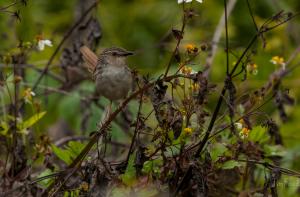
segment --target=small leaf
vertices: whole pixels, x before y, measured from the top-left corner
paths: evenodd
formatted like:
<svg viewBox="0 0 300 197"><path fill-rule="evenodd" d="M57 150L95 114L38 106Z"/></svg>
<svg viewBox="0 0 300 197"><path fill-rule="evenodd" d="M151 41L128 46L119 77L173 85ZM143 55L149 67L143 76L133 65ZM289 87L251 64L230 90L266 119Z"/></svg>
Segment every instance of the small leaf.
<svg viewBox="0 0 300 197"><path fill-rule="evenodd" d="M211 151L210 152L210 156L211 154L212 161L217 161L221 155L222 157L223 155L226 151L227 150L226 146L220 143L216 143L213 147Z"/></svg>
<svg viewBox="0 0 300 197"><path fill-rule="evenodd" d="M147 174L158 174L158 175L160 174L160 170L163 164L163 160L162 157L158 157L157 159L147 161L144 163L142 171Z"/></svg>
<svg viewBox="0 0 300 197"><path fill-rule="evenodd" d="M242 165L238 162L233 160L230 160L226 162L222 165L222 169L232 169L236 167L240 167Z"/></svg>
<svg viewBox="0 0 300 197"><path fill-rule="evenodd" d="M249 136L249 140L260 143L261 144L267 142L269 139L270 138L266 131L266 128L265 128L261 126L257 126L255 127L250 131Z"/></svg>
<svg viewBox="0 0 300 197"><path fill-rule="evenodd" d="M132 154L129 159L127 167L125 173L121 175L122 182L128 186L132 186L136 181L136 170L134 166L135 156L137 154Z"/></svg>
<svg viewBox="0 0 300 197"><path fill-rule="evenodd" d="M51 146L53 151L56 156L67 164L68 164L68 165L72 163L71 154L69 150L65 150L58 147L53 144Z"/></svg>
<svg viewBox="0 0 300 197"><path fill-rule="evenodd" d="M33 125L39 120L47 113L45 112L41 112L39 113L38 113L32 116L28 119L27 120L22 122L17 125L17 126L20 131L25 130L32 126Z"/></svg>
<svg viewBox="0 0 300 197"><path fill-rule="evenodd" d="M44 180L38 182L39 184L45 187L47 187L52 183L53 179L54 178L48 178ZM53 172L49 169L47 169L43 171L37 178L40 178L45 177L52 174Z"/></svg>
<svg viewBox="0 0 300 197"><path fill-rule="evenodd" d="M0 135L6 136L8 132L9 128L8 124L4 121L1 121L0 124Z"/></svg>
<svg viewBox="0 0 300 197"><path fill-rule="evenodd" d="M273 156L280 156L282 157L286 155L286 152L281 145L264 145L264 152L266 157Z"/></svg>
<svg viewBox="0 0 300 197"><path fill-rule="evenodd" d="M78 156L85 146L85 144L77 141L70 141L68 144L67 150L68 149L72 156L72 158L74 158Z"/></svg>

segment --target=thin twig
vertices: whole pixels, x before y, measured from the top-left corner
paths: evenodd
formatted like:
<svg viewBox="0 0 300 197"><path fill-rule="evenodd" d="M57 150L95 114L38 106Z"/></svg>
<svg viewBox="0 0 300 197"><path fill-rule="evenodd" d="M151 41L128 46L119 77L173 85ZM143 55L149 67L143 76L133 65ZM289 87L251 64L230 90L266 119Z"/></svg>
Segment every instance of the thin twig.
<svg viewBox="0 0 300 197"><path fill-rule="evenodd" d="M227 0L224 0L224 10L225 16L224 21L225 19L225 32L226 48L226 73L228 77L229 74L229 45L228 41L229 43L228 32L228 17L227 4Z"/></svg>
<svg viewBox="0 0 300 197"><path fill-rule="evenodd" d="M140 95L140 98L138 110L137 114L136 123L134 134L132 138L131 143L127 156L126 161L126 166L128 162L131 154L132 154L133 149L136 139L139 129L140 119L140 115L142 107L143 99L143 93L144 93L143 91Z"/></svg>
<svg viewBox="0 0 300 197"><path fill-rule="evenodd" d="M223 13L220 19L213 36L212 42L212 47L211 51L206 59L205 67L204 68L204 75L207 76L208 76L211 69L214 58L217 52L218 44L220 40L222 32L224 26L225 18L225 13ZM229 17L237 1L238 0L229 0L228 4L227 5L227 17Z"/></svg>
<svg viewBox="0 0 300 197"><path fill-rule="evenodd" d="M187 21L185 12L185 6L184 8L185 3L183 1L182 5L183 13L183 21L182 26L180 32L180 36L182 36L182 37L178 38L177 37L177 41L175 49L174 49L168 64L165 72L164 77L166 77L167 76L172 63L172 61L176 54L179 48L184 32L184 31L186 24Z"/></svg>
<svg viewBox="0 0 300 197"><path fill-rule="evenodd" d="M71 35L73 32L81 23L90 12L98 5L98 1L95 1L82 15L74 25L69 29L60 42L53 53L46 65L43 71L35 83L32 89L35 90L37 87L39 83L40 83L44 76L48 71L49 67L52 63L52 62L65 42Z"/></svg>
<svg viewBox="0 0 300 197"><path fill-rule="evenodd" d="M1 6L0 11L4 11L9 8L19 3L20 2L16 1L4 7L2 7Z"/></svg>
<svg viewBox="0 0 300 197"><path fill-rule="evenodd" d="M194 156L195 158L199 157L202 151L208 140L210 135L213 128L222 104L223 98L224 97L227 90L226 85L226 80L232 80L231 78L235 73L236 70L244 57L256 41L259 35L269 31L285 23L295 17L294 15L285 20L285 21L268 28L263 28L264 26L261 27L264 29L262 29L253 36L246 48L243 52L231 71L225 80L224 85L215 108L211 119L208 127L203 138L198 144L199 146ZM183 185L184 182L188 181L190 177L189 175L190 169L191 171L191 167L190 165L188 169L185 173L183 177L184 177L179 184L174 195L176 197L178 193Z"/></svg>
<svg viewBox="0 0 300 197"><path fill-rule="evenodd" d="M54 193L58 191L68 179L69 178L75 173L80 166L80 164L98 140L100 136L102 136L106 131L106 129L116 117L127 105L130 101L143 92L147 90L151 87L157 83L157 81L156 81L149 83L144 86L138 90L134 92L124 100L114 112L110 114L110 115L107 119L101 126L98 131L94 134L88 143L79 154L68 167L68 169L74 169L67 175L69 176L60 177L50 185L47 189L45 193L49 193L55 186L57 186L56 191L55 189ZM160 81L169 81L179 77L186 77L183 75L171 75L173 76L168 76L164 77L161 79L158 80ZM53 195L53 192L50 194Z"/></svg>

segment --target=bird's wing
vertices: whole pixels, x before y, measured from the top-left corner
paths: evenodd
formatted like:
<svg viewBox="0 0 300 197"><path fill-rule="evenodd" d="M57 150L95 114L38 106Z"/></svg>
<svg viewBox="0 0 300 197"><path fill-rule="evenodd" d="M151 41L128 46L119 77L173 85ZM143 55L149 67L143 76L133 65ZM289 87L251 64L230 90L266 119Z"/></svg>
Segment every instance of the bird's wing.
<svg viewBox="0 0 300 197"><path fill-rule="evenodd" d="M80 51L82 54L83 58L85 62L85 67L90 71L88 72L94 73L95 70L97 65L98 59L97 55L86 46L82 46L80 49Z"/></svg>

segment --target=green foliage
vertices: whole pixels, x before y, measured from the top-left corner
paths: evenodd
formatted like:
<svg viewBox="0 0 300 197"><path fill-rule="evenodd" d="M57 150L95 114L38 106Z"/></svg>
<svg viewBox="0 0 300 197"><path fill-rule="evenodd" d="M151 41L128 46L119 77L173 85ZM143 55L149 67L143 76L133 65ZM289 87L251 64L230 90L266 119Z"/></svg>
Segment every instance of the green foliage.
<svg viewBox="0 0 300 197"><path fill-rule="evenodd" d="M257 126L255 127L251 130L249 134L249 138L248 139L254 142L256 142L260 144L266 143L270 138L270 137L266 131L266 128L261 126Z"/></svg>
<svg viewBox="0 0 300 197"><path fill-rule="evenodd" d="M76 189L72 191L65 191L63 197L79 197L80 195L80 190L78 189Z"/></svg>
<svg viewBox="0 0 300 197"><path fill-rule="evenodd" d="M0 124L0 135L7 136L7 134L9 130L9 126L7 122L3 121L1 121Z"/></svg>
<svg viewBox="0 0 300 197"><path fill-rule="evenodd" d="M35 114L26 120L18 124L17 126L21 133L23 133L23 131L31 127L38 121L47 113L45 112L42 112Z"/></svg>
<svg viewBox="0 0 300 197"><path fill-rule="evenodd" d="M264 148L264 152L266 157L276 156L283 157L285 156L287 152L285 148L284 150L284 147L280 145L269 145L265 144L263 148Z"/></svg>
<svg viewBox="0 0 300 197"><path fill-rule="evenodd" d="M63 149L58 147L53 144L51 146L53 151L56 156L67 164L71 164L74 158L78 156L78 155L83 149L85 145L85 144L82 143L77 141L70 141L67 146Z"/></svg>
<svg viewBox="0 0 300 197"><path fill-rule="evenodd" d="M127 167L124 174L120 175L120 177L123 183L128 186L132 186L136 181L136 170L134 164L135 159L135 155L134 153L130 156Z"/></svg>
<svg viewBox="0 0 300 197"><path fill-rule="evenodd" d="M47 112L42 112L35 114L30 117L27 119L23 121L22 119L17 119L17 129L18 133L27 135L28 133L28 131L27 130L35 124L42 118L43 118L46 113ZM0 123L0 135L6 136L8 137L12 135L8 132L9 130L9 126L7 122L2 120ZM15 118L12 116L7 116L8 119L12 121L14 121Z"/></svg>
<svg viewBox="0 0 300 197"><path fill-rule="evenodd" d="M211 149L210 153L212 161L214 162L218 160L220 156L224 156L223 155L227 150L226 146L224 144L220 143L215 143Z"/></svg>
<svg viewBox="0 0 300 197"><path fill-rule="evenodd" d="M160 115L166 119L159 125L151 102L144 101L140 111L141 125L137 124L136 116L139 106L139 99L132 100L123 114L114 119L106 133L107 145L106 155L109 166L115 173L100 174L105 178L120 179L120 182L109 182L109 186L113 185L112 196L159 196L160 192L168 191L171 178L176 179L175 190L182 179L186 169L198 162L205 165L198 167L205 171L204 175L193 172L193 180L206 175L209 168L209 184L222 180L213 180L215 171L226 171L239 167L241 177L247 164L235 158L259 160L273 164L278 162L286 168L299 169L299 128L300 104L285 108L289 119L283 124L276 109L279 103L266 103L257 114L251 112L243 128L254 128L242 136L227 129L215 134L231 123L228 113L232 106L235 118L248 113L278 89L285 88L272 86L269 93L261 95L255 93L262 91L270 75L280 67L269 62L272 56L281 56L287 61L299 43L299 17L295 17L291 23L282 26L271 32L260 35L258 40L246 53L237 71L251 63L257 64L258 74L254 75L242 69L240 75L232 77L236 90L233 95L222 95L223 103L217 116L200 157L194 157L194 152L203 140L220 94L220 89L226 76L225 35L224 27L220 28L221 39L215 43L211 42L216 28L224 9L223 1L214 1L204 0L203 4L194 2L180 6L176 0L163 1L159 0L117 0L109 1L101 1L99 6L91 12L90 16L97 18L101 22L103 39L96 49L98 54L104 47L119 46L135 51L137 55L129 58L129 66L138 70L140 74L150 74L140 77L153 82L157 79L162 79L167 65L171 65L169 75L175 74L181 63L195 71L204 71L207 59L210 55L212 47L218 46L207 81L203 80L196 91L192 92L192 84L201 77L199 72L195 77L189 74L185 75L186 79L166 80L163 85L168 87L167 96L160 101L162 112L167 111L171 106L183 119L181 135L175 140L172 126L179 120L167 113ZM108 101L101 98L97 104L92 101L95 86L92 80L86 78L77 85L77 72L65 77L69 70L59 64L67 51L63 48L77 45L74 32L64 37L74 23L86 0L44 0L42 1L21 1L0 14L1 43L0 48L0 79L1 95L0 146L5 148L5 154L0 155L0 159L8 157L7 161L0 161L6 168L0 168L4 184L7 173L12 180L18 180L10 172L32 168L33 175L23 178L29 181L38 172L38 178L46 177L52 173L50 169L61 169L61 163L70 164L83 149L86 143L71 141L64 147L58 147L51 143L61 137L51 132L70 130L76 134L87 137L89 133L97 130L103 111L103 106L108 105ZM229 39L229 64L230 70L257 31L255 25L259 26L280 10L299 11L300 0L278 1L260 1L250 2L253 15L253 20L245 1L238 1L228 21ZM138 133L136 142L145 146L145 152L140 153L141 163L136 163L136 154L131 154L124 174L119 173L117 163L127 150L136 123ZM297 179L283 175L278 184L280 195L294 196L300 184L293 184ZM282 81L294 97L299 97L298 82L299 69L295 69ZM283 138L283 146L274 141L274 134L264 127L259 126L266 116L277 123ZM254 175L257 185L264 186L265 180L272 171L257 163ZM43 51L37 51L37 35L51 40L54 46ZM175 47L177 40L171 32L181 29L182 17L186 15L188 19L179 46ZM81 196L80 190L75 187L64 190L63 196ZM194 60L187 51L186 44L195 44L198 48ZM32 87L36 96L26 99L22 94L23 89ZM13 108L25 102L25 107L20 109L15 119ZM15 120L18 132L22 138L14 139L13 131ZM295 58L287 67L297 66L300 57L297 53ZM39 182L41 186L48 187L53 178ZM3 0L0 4L0 10L7 4L18 1ZM55 51L55 56L49 68L45 70L45 66ZM67 65L68 68L82 68L82 64ZM33 88L41 73L45 74L42 80ZM208 95L200 106L197 98ZM92 163L99 167L98 158L91 158ZM53 163L53 154L63 162ZM20 13L21 20L16 20L12 15ZM61 48L57 48L61 40L67 38ZM136 88L142 88L144 80L140 80ZM53 139L40 137L48 134L53 134ZM76 176L76 184L81 180L86 176ZM208 45L206 50L200 50L202 44ZM16 74L22 75L17 83L15 79ZM25 146L26 154L18 155L21 151ZM236 109L235 102L245 107ZM171 102L170 106L164 105L165 99ZM266 47L261 47L264 40L268 41ZM148 99L150 90L142 96ZM251 98L250 102L244 102L244 97ZM84 69L79 70L80 74L86 74ZM37 122L40 131L35 133ZM242 189L247 191L248 184L245 179L246 187ZM217 88L208 89L216 83ZM234 190L240 186L240 182L235 185ZM80 31L84 31L85 26L80 26ZM157 182L163 185L157 189ZM28 6L23 6L22 2L27 2ZM195 186L187 188L194 191ZM281 18L274 18L274 23ZM14 169L20 166L25 169ZM32 111L40 112L32 115ZM73 75L76 82L72 83ZM58 122L64 122L63 127ZM63 80L52 79L56 77Z"/></svg>
<svg viewBox="0 0 300 197"><path fill-rule="evenodd" d="M147 161L144 163L142 171L147 174L150 175L159 176L161 171L161 167L163 166L163 161L161 157L160 157L156 158L157 159Z"/></svg>
<svg viewBox="0 0 300 197"><path fill-rule="evenodd" d="M50 179L45 179L41 181L39 181L39 184L44 187L46 188L47 187L53 182L53 178L48 178ZM40 175L36 178L40 178L45 177L52 174L53 172L49 169L47 169L45 170L39 174Z"/></svg>
<svg viewBox="0 0 300 197"><path fill-rule="evenodd" d="M230 161L225 161L227 162L223 163L221 168L224 169L233 169L233 168L242 166L242 163L239 162L234 160L228 160Z"/></svg>

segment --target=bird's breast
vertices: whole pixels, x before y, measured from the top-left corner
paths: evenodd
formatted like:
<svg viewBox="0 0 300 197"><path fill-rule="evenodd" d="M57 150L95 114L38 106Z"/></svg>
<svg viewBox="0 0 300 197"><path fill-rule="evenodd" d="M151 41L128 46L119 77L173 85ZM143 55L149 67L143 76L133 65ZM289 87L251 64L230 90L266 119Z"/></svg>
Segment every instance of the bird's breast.
<svg viewBox="0 0 300 197"><path fill-rule="evenodd" d="M132 75L129 69L125 66L113 66L110 65L106 66L102 66L100 70L95 73L96 85L96 89L97 93L111 100L118 100L126 97L128 93L132 86Z"/></svg>

